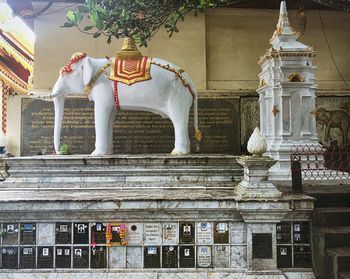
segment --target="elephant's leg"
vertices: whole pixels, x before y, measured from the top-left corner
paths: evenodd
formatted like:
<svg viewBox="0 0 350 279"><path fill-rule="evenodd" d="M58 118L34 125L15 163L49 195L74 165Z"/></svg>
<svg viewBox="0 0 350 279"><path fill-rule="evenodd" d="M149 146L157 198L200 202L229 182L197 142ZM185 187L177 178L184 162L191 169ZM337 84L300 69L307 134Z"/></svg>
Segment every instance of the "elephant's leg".
<svg viewBox="0 0 350 279"><path fill-rule="evenodd" d="M104 103L96 102L95 100L95 132L96 136L95 149L92 155L104 155L108 154L108 142L110 137L109 130L110 121L114 107L112 106L115 104L109 105Z"/></svg>
<svg viewBox="0 0 350 279"><path fill-rule="evenodd" d="M190 142L188 132L188 116L189 112L185 112L180 110L180 111L173 114L170 118L172 122L174 127L175 137L175 145L173 151L170 153L173 155L179 155L186 154L190 153Z"/></svg>
<svg viewBox="0 0 350 279"><path fill-rule="evenodd" d="M114 109L111 113L111 115L108 130L108 154L113 154L113 127L115 119L115 111Z"/></svg>

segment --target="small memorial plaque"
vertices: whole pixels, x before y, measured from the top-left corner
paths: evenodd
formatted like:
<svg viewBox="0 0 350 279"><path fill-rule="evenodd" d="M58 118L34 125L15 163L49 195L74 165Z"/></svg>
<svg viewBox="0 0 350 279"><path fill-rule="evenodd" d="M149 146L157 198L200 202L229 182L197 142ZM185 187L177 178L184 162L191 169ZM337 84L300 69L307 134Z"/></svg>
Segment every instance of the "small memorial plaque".
<svg viewBox="0 0 350 279"><path fill-rule="evenodd" d="M126 245L127 243L127 233L126 224L122 223L113 223L111 224L107 224L106 240L107 244L110 243L110 245L114 246L121 245Z"/></svg>
<svg viewBox="0 0 350 279"><path fill-rule="evenodd" d="M53 247L38 247L38 252L37 267L40 268L53 268Z"/></svg>
<svg viewBox="0 0 350 279"><path fill-rule="evenodd" d="M38 223L38 229L37 227L38 235L37 244L41 246L51 246L55 244L55 224L53 223Z"/></svg>
<svg viewBox="0 0 350 279"><path fill-rule="evenodd" d="M127 239L128 245L142 245L143 243L143 224L141 223L128 223L127 226Z"/></svg>
<svg viewBox="0 0 350 279"><path fill-rule="evenodd" d="M73 267L76 268L88 268L89 266L89 247L74 247L73 250Z"/></svg>
<svg viewBox="0 0 350 279"><path fill-rule="evenodd" d="M301 243L306 244L310 243L309 230L309 222L293 222L293 237L294 243Z"/></svg>
<svg viewBox="0 0 350 279"><path fill-rule="evenodd" d="M70 244L72 240L71 237L71 223L56 223L56 244Z"/></svg>
<svg viewBox="0 0 350 279"><path fill-rule="evenodd" d="M5 228L5 233L3 236L3 245L14 245L18 244L18 231L19 233L18 224L16 223L4 223L3 226L4 230Z"/></svg>
<svg viewBox="0 0 350 279"><path fill-rule="evenodd" d="M35 268L35 248L33 247L21 247L20 250L20 268L31 269Z"/></svg>
<svg viewBox="0 0 350 279"><path fill-rule="evenodd" d="M187 244L194 243L195 235L195 226L193 222L182 222L181 224L180 222L179 233L180 243L183 244Z"/></svg>
<svg viewBox="0 0 350 279"><path fill-rule="evenodd" d="M162 237L162 227L160 223L144 223L144 241L145 245L161 245Z"/></svg>
<svg viewBox="0 0 350 279"><path fill-rule="evenodd" d="M160 268L160 247L158 246L145 246L144 249L144 268Z"/></svg>
<svg viewBox="0 0 350 279"><path fill-rule="evenodd" d="M177 250L177 246L163 246L162 249L162 268L178 268L178 261Z"/></svg>
<svg viewBox="0 0 350 279"><path fill-rule="evenodd" d="M16 247L3 247L2 250L2 268L5 269L17 269L18 267L18 248Z"/></svg>
<svg viewBox="0 0 350 279"><path fill-rule="evenodd" d="M56 268L71 268L71 248L66 246L60 246L56 247Z"/></svg>
<svg viewBox="0 0 350 279"><path fill-rule="evenodd" d="M91 268L106 268L107 266L106 247L102 246L97 246L95 247L91 247Z"/></svg>
<svg viewBox="0 0 350 279"><path fill-rule="evenodd" d="M166 245L177 245L179 240L178 239L178 224L176 223L164 223L163 226L163 244Z"/></svg>
<svg viewBox="0 0 350 279"><path fill-rule="evenodd" d="M253 233L253 243L252 241L253 249L253 258L258 259L272 259L272 234L268 233Z"/></svg>
<svg viewBox="0 0 350 279"><path fill-rule="evenodd" d="M21 223L20 226L20 243L23 244L35 244L36 242L36 224L34 223Z"/></svg>
<svg viewBox="0 0 350 279"><path fill-rule="evenodd" d="M105 244L106 242L106 228L105 224L101 223L93 223L91 227L91 244Z"/></svg>
<svg viewBox="0 0 350 279"><path fill-rule="evenodd" d="M277 248L277 267L280 268L292 268L292 257L291 246L282 246L278 245Z"/></svg>
<svg viewBox="0 0 350 279"><path fill-rule="evenodd" d="M88 244L89 242L89 230L88 223L74 223L74 228L73 232L74 240L74 244Z"/></svg>
<svg viewBox="0 0 350 279"><path fill-rule="evenodd" d="M230 249L228 245L217 245L215 246L214 247L214 267L217 268L229 268L229 261L230 253Z"/></svg>
<svg viewBox="0 0 350 279"><path fill-rule="evenodd" d="M229 242L229 223L227 222L215 222L214 225L214 243L217 244L228 244Z"/></svg>
<svg viewBox="0 0 350 279"><path fill-rule="evenodd" d="M195 266L195 251L194 246L180 246L179 251L179 264L180 268L194 268Z"/></svg>
<svg viewBox="0 0 350 279"><path fill-rule="evenodd" d="M277 244L290 244L291 242L291 223L289 222L282 222L276 225L276 234Z"/></svg>
<svg viewBox="0 0 350 279"><path fill-rule="evenodd" d="M212 223L210 222L201 222L197 223L197 244L212 244L213 240L213 230Z"/></svg>
<svg viewBox="0 0 350 279"><path fill-rule="evenodd" d="M311 249L310 246L304 246L294 245L294 267L297 268L307 268L312 267L311 253Z"/></svg>
<svg viewBox="0 0 350 279"><path fill-rule="evenodd" d="M212 259L211 248L210 246L198 246L197 249L197 267L202 268L204 268L211 267L212 263Z"/></svg>

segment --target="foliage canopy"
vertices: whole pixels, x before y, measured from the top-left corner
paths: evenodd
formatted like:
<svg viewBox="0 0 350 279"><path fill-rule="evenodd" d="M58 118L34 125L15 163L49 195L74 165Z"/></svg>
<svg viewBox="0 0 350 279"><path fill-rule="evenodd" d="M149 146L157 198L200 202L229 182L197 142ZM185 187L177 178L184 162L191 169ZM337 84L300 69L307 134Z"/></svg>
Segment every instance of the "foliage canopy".
<svg viewBox="0 0 350 279"><path fill-rule="evenodd" d="M80 5L74 10L67 11L67 22L64 23L64 27L71 27L76 26L80 31L90 34L95 38L99 37L102 34L107 36L107 42L110 43L113 37L117 38L124 37L131 37L141 46L147 46L147 43L163 25L170 36L179 31L177 25L179 22L184 20L186 14L192 11L196 15L208 8L213 8L241 1L219 0L86 0L84 4ZM81 22L84 17L90 20L92 24L81 27Z"/></svg>

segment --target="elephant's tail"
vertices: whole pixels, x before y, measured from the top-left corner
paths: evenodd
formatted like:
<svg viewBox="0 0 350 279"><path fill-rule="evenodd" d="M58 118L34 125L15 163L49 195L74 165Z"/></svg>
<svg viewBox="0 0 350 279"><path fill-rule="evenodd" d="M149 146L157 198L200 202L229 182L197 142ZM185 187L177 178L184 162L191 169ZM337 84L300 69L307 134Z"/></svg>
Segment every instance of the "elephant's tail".
<svg viewBox="0 0 350 279"><path fill-rule="evenodd" d="M201 142L202 138L202 134L200 130L199 131L198 116L198 93L191 79L189 79L189 85L193 94L194 113L194 117L195 139L199 142Z"/></svg>

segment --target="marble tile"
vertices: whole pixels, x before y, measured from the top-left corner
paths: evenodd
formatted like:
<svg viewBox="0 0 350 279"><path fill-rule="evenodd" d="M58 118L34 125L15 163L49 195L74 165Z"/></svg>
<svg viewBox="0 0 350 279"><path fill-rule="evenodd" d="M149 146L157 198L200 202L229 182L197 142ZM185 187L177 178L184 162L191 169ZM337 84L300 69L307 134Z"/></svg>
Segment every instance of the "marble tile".
<svg viewBox="0 0 350 279"><path fill-rule="evenodd" d="M143 224L141 223L127 223L127 237L128 245L133 246L139 246L143 244Z"/></svg>
<svg viewBox="0 0 350 279"><path fill-rule="evenodd" d="M126 264L127 268L142 268L142 247L126 247Z"/></svg>
<svg viewBox="0 0 350 279"><path fill-rule="evenodd" d="M247 259L246 246L231 246L231 268L242 268L246 267L247 263Z"/></svg>
<svg viewBox="0 0 350 279"><path fill-rule="evenodd" d="M38 223L38 245L54 245L55 243L55 224L53 223Z"/></svg>
<svg viewBox="0 0 350 279"><path fill-rule="evenodd" d="M161 245L162 241L162 227L160 223L144 223L144 244L147 245Z"/></svg>
<svg viewBox="0 0 350 279"><path fill-rule="evenodd" d="M246 227L245 223L241 222L231 222L230 225L230 234L231 244L242 244L246 243Z"/></svg>
<svg viewBox="0 0 350 279"><path fill-rule="evenodd" d="M126 268L126 247L120 246L121 247L115 246L113 247L109 247L109 251L108 260L109 268Z"/></svg>
<svg viewBox="0 0 350 279"><path fill-rule="evenodd" d="M229 266L230 260L229 261L230 255L230 246L228 245L217 245L215 246L214 247L214 268L227 268L231 267Z"/></svg>

